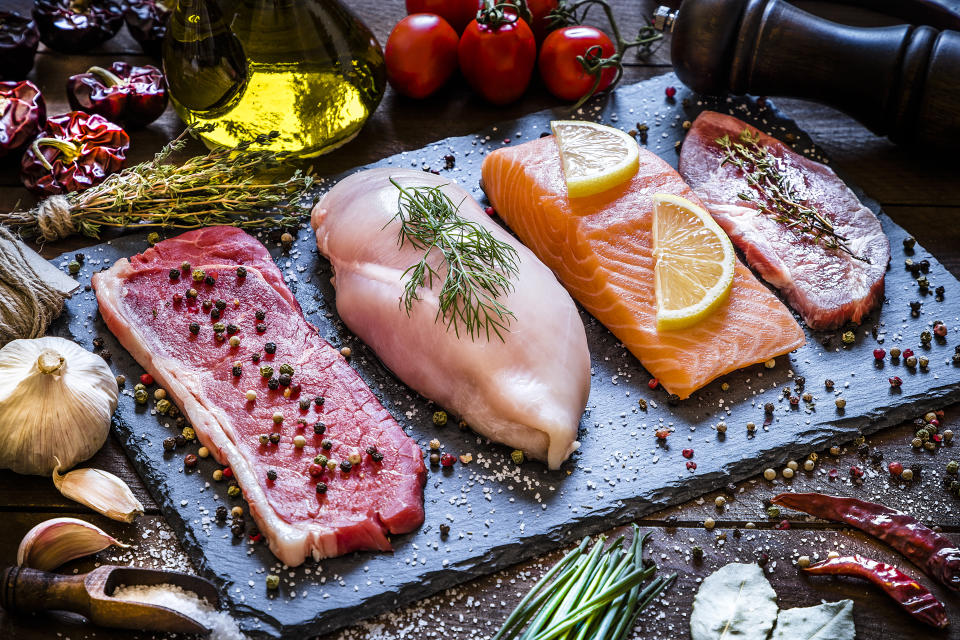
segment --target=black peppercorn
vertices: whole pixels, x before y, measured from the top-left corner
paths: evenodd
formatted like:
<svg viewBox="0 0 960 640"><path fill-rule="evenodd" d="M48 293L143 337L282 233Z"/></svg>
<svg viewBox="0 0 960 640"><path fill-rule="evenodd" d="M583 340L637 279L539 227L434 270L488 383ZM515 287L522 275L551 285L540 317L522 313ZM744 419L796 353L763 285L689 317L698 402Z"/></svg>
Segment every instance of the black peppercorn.
<svg viewBox="0 0 960 640"><path fill-rule="evenodd" d="M263 323L258 323L256 326L256 331L259 333L264 333L266 330L266 325Z"/></svg>
<svg viewBox="0 0 960 640"><path fill-rule="evenodd" d="M273 377L268 380L268 388L272 390L276 390L279 386L279 380L277 377Z"/></svg>
<svg viewBox="0 0 960 640"><path fill-rule="evenodd" d="M281 437L279 432L274 432L269 435L269 439L272 444L278 444L280 440L280 436Z"/></svg>
<svg viewBox="0 0 960 640"><path fill-rule="evenodd" d="M668 405L672 406L676 406L679 402L680 399L678 395L672 393L668 395L667 400Z"/></svg>
<svg viewBox="0 0 960 640"><path fill-rule="evenodd" d="M299 395L301 391L301 384L299 383L292 383L290 386L290 390L292 395L295 396Z"/></svg>
<svg viewBox="0 0 960 640"><path fill-rule="evenodd" d="M199 334L200 329L200 325L198 323L194 322L189 324L189 330L192 334L196 335Z"/></svg>
<svg viewBox="0 0 960 640"><path fill-rule="evenodd" d="M929 260L924 259L919 262L919 267L922 273L929 273L930 268L930 264Z"/></svg>
<svg viewBox="0 0 960 640"><path fill-rule="evenodd" d="M445 538L449 535L450 531L450 527L447 523L443 523L439 525L439 530L441 537Z"/></svg>
<svg viewBox="0 0 960 640"><path fill-rule="evenodd" d="M212 301L208 300L206 300L201 303L201 308L202 308L204 312L209 312L212 308Z"/></svg>
<svg viewBox="0 0 960 640"><path fill-rule="evenodd" d="M264 351L268 354L274 354L276 351L276 344L272 342L268 342L264 344Z"/></svg>
<svg viewBox="0 0 960 640"><path fill-rule="evenodd" d="M351 471L352 465L349 460L342 460L339 465L342 472L347 473Z"/></svg>
<svg viewBox="0 0 960 640"><path fill-rule="evenodd" d="M173 437L168 437L163 440L163 447L165 451L172 451L176 446L176 439Z"/></svg>
<svg viewBox="0 0 960 640"><path fill-rule="evenodd" d="M366 452L371 455L377 451L376 447L372 445L371 445L366 448Z"/></svg>
<svg viewBox="0 0 960 640"><path fill-rule="evenodd" d="M218 320L221 316L221 312L218 308L215 308L211 309L210 314L211 319Z"/></svg>
<svg viewBox="0 0 960 640"><path fill-rule="evenodd" d="M375 462L381 462L383 459L383 454L379 452L376 451L369 455L371 455L371 459Z"/></svg>
<svg viewBox="0 0 960 640"><path fill-rule="evenodd" d="M322 422L317 422L313 427L314 433L317 435L322 435L326 429L326 425Z"/></svg>
<svg viewBox="0 0 960 640"><path fill-rule="evenodd" d="M242 373L242 369L241 365L237 364L232 367L232 375L235 377L241 377Z"/></svg>
<svg viewBox="0 0 960 640"><path fill-rule="evenodd" d="M176 436L175 437L175 441L176 445L178 448L186 445L187 441L186 437L181 434Z"/></svg>
<svg viewBox="0 0 960 640"><path fill-rule="evenodd" d="M251 357L252 362L256 363L260 363L261 358L260 354L256 353L254 353Z"/></svg>
<svg viewBox="0 0 960 640"><path fill-rule="evenodd" d="M765 413L770 414L774 413L774 404L770 402L766 403L765 402L764 409Z"/></svg>
<svg viewBox="0 0 960 640"><path fill-rule="evenodd" d="M217 507L215 513L215 517L218 522L222 523L226 521L227 516L228 512L227 509L223 504Z"/></svg>
<svg viewBox="0 0 960 640"><path fill-rule="evenodd" d="M328 450L332 448L333 444L331 440L329 439L324 439L321 444L321 447L326 450Z"/></svg>
<svg viewBox="0 0 960 640"><path fill-rule="evenodd" d="M180 271L176 269L171 269L169 272L169 277L170 279L175 281L179 279L180 275Z"/></svg>
<svg viewBox="0 0 960 640"><path fill-rule="evenodd" d="M231 532L234 537L239 538L243 536L244 532L244 526L243 522L234 521L234 522L231 526Z"/></svg>
<svg viewBox="0 0 960 640"><path fill-rule="evenodd" d="M258 321L263 321L265 318L265 311L261 310L257 310L255 313L255 316Z"/></svg>
<svg viewBox="0 0 960 640"><path fill-rule="evenodd" d="M217 309L221 310L221 311L225 309L227 304L223 299L217 299L214 304Z"/></svg>
<svg viewBox="0 0 960 640"><path fill-rule="evenodd" d="M861 443L857 448L857 455L862 458L865 458L869 453L869 447L866 443Z"/></svg>
<svg viewBox="0 0 960 640"><path fill-rule="evenodd" d="M291 381L291 376L288 374L281 374L278 379L279 385L286 387L290 385Z"/></svg>
<svg viewBox="0 0 960 640"><path fill-rule="evenodd" d="M277 472L273 469L271 469L267 471L267 477L270 481L274 481L277 477Z"/></svg>
<svg viewBox="0 0 960 640"><path fill-rule="evenodd" d="M226 326L226 330L229 335L232 335L238 332L238 328L236 325L232 324L227 324Z"/></svg>
<svg viewBox="0 0 960 640"><path fill-rule="evenodd" d="M305 399L300 399L299 403L299 407L301 411L305 411L309 410L310 403L309 399L303 398Z"/></svg>
<svg viewBox="0 0 960 640"><path fill-rule="evenodd" d="M325 401L325 398L321 396L318 396L313 399L314 404L318 407L324 406L323 405Z"/></svg>
<svg viewBox="0 0 960 640"><path fill-rule="evenodd" d="M910 251L915 247L916 241L912 236L907 236L909 237L904 238L902 242L903 242L903 246L905 250Z"/></svg>
<svg viewBox="0 0 960 640"><path fill-rule="evenodd" d="M316 492L319 494L325 494L327 491L327 485L323 482L318 482L316 486Z"/></svg>
<svg viewBox="0 0 960 640"><path fill-rule="evenodd" d="M215 278L211 275L207 275L204 279L205 284L209 286L213 286L216 282Z"/></svg>
<svg viewBox="0 0 960 640"><path fill-rule="evenodd" d="M246 277L247 273L246 269L242 266L238 266L236 270L236 274L238 278L242 278Z"/></svg>
<svg viewBox="0 0 960 640"><path fill-rule="evenodd" d="M945 289L942 285L936 287L935 291L936 299L939 301L943 301L945 294Z"/></svg>

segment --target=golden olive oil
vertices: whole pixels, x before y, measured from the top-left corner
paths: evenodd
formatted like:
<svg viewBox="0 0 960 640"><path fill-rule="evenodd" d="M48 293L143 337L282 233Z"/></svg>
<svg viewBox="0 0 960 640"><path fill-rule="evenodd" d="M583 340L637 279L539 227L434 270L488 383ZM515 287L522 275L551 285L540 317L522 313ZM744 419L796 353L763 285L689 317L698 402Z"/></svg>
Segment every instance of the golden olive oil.
<svg viewBox="0 0 960 640"><path fill-rule="evenodd" d="M277 133L264 147L308 158L332 150L357 134L382 97L385 81L382 50L374 37L360 21L335 0L208 0L180 0L173 14L164 51L164 65L173 105L185 123L198 129L206 144L233 147L273 132Z"/></svg>

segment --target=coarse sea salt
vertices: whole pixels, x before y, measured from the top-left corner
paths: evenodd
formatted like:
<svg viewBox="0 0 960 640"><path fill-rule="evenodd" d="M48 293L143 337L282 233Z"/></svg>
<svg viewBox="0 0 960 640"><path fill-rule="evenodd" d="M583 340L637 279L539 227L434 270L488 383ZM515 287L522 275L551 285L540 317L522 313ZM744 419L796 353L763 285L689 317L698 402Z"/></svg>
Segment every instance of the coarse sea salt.
<svg viewBox="0 0 960 640"><path fill-rule="evenodd" d="M218 611L209 603L195 593L171 584L125 586L120 586L113 592L113 597L122 600L163 606L195 620L212 630L208 640L245 640L246 638L240 630L236 622L225 612Z"/></svg>

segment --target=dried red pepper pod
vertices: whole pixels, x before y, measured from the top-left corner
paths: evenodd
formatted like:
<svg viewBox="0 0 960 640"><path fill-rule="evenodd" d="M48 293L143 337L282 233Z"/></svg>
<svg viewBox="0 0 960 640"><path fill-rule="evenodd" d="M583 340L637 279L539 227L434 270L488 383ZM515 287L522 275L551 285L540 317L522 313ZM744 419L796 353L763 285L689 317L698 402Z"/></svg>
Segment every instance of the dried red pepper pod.
<svg viewBox="0 0 960 640"><path fill-rule="evenodd" d="M171 12L171 5L160 0L128 0L124 16L129 32L140 45L145 53L159 59L162 52L162 43L167 31L167 25Z"/></svg>
<svg viewBox="0 0 960 640"><path fill-rule="evenodd" d="M113 122L119 122L133 126L143 126L156 120L163 112L167 104L167 95L163 73L158 68L149 65L135 66L119 61L113 63L108 70L98 66L91 67L86 73L71 76L67 83L67 94L71 108L101 115Z"/></svg>
<svg viewBox="0 0 960 640"><path fill-rule="evenodd" d="M949 625L944 605L922 585L908 575L891 565L857 555L829 559L804 569L806 573L814 575L840 575L861 577L869 580L881 588L915 619L937 628L944 628Z"/></svg>
<svg viewBox="0 0 960 640"><path fill-rule="evenodd" d="M46 128L27 149L22 158L21 167L21 178L25 186L35 193L51 195L84 190L103 181L108 175L123 168L126 159L125 154L129 146L129 137L122 128L99 115L75 111L48 119Z"/></svg>
<svg viewBox="0 0 960 640"><path fill-rule="evenodd" d="M46 124L46 110L44 100L38 88L31 82L25 80L18 82L0 82L0 157L21 148L31 141Z"/></svg>
<svg viewBox="0 0 960 640"><path fill-rule="evenodd" d="M65 53L82 53L113 37L123 25L123 3L116 0L36 0L33 10L33 15L39 31L41 41L50 48Z"/></svg>
<svg viewBox="0 0 960 640"><path fill-rule="evenodd" d="M35 55L39 44L39 33L35 21L14 12L0 11L0 58L3 62L0 66L0 80L19 80L25 78L33 67Z"/></svg>
<svg viewBox="0 0 960 640"><path fill-rule="evenodd" d="M820 518L843 522L887 543L924 570L927 574L953 590L960 590L960 551L950 539L935 532L907 514L894 510L882 505L851 498L835 497L817 493L782 493L772 499L772 503L801 511Z"/></svg>

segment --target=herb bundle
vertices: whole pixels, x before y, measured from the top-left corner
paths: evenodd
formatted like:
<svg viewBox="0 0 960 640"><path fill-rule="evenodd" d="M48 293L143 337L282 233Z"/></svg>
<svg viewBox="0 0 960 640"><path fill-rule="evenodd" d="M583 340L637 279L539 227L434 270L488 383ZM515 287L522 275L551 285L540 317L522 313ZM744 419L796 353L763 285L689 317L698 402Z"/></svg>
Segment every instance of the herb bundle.
<svg viewBox="0 0 960 640"><path fill-rule="evenodd" d="M151 160L111 175L104 182L83 191L49 197L33 210L0 213L0 224L19 231L23 237L39 236L42 240L56 240L78 232L97 239L103 227L121 227L190 229L215 225L226 225L252 229L290 228L299 223L301 214L295 202L313 182L310 176L297 170L281 181L266 177L284 169L286 154L251 148L253 144L266 145L273 137L268 134L251 143L242 144L235 149L217 148L202 156L193 157L181 165L168 162L170 155L186 146L186 132L167 145ZM290 202L296 211L271 216L263 210Z"/></svg>
<svg viewBox="0 0 960 640"><path fill-rule="evenodd" d="M764 146L759 143L760 135L745 128L740 134L737 141L731 140L729 134L716 139L724 154L721 165L732 164L741 170L747 182L754 189L752 193L738 193L739 199L752 203L760 211L788 227L798 238L807 239L828 249L841 250L856 259L869 263L868 259L855 255L846 243L846 238L836 232L833 222L798 196L794 186L779 169L775 160Z"/></svg>
<svg viewBox="0 0 960 640"><path fill-rule="evenodd" d="M472 339L484 333L488 341L492 332L503 341L502 331L506 330L514 314L497 299L514 288L509 278L518 273L518 253L510 244L496 239L488 229L459 215L459 207L443 192L441 187L418 186L405 188L391 178L391 182L399 191L397 213L391 221L400 221L398 244L408 243L424 252L420 261L406 270L403 275L406 280L402 302L409 315L415 301L420 299L418 291L423 286L432 287L435 278L442 281L436 320L443 318L448 330L452 327L459 338L461 324ZM442 255L445 273L441 274L429 261L434 249Z"/></svg>
<svg viewBox="0 0 960 640"><path fill-rule="evenodd" d="M624 537L620 536L608 547L604 547L604 538L599 538L590 551L586 551L589 540L585 540L547 572L521 601L492 640L622 640L629 634L640 612L672 583L676 575L653 577L656 572L656 564L643 562L643 546L650 533L640 535L638 526L634 525L632 543L624 549Z"/></svg>

